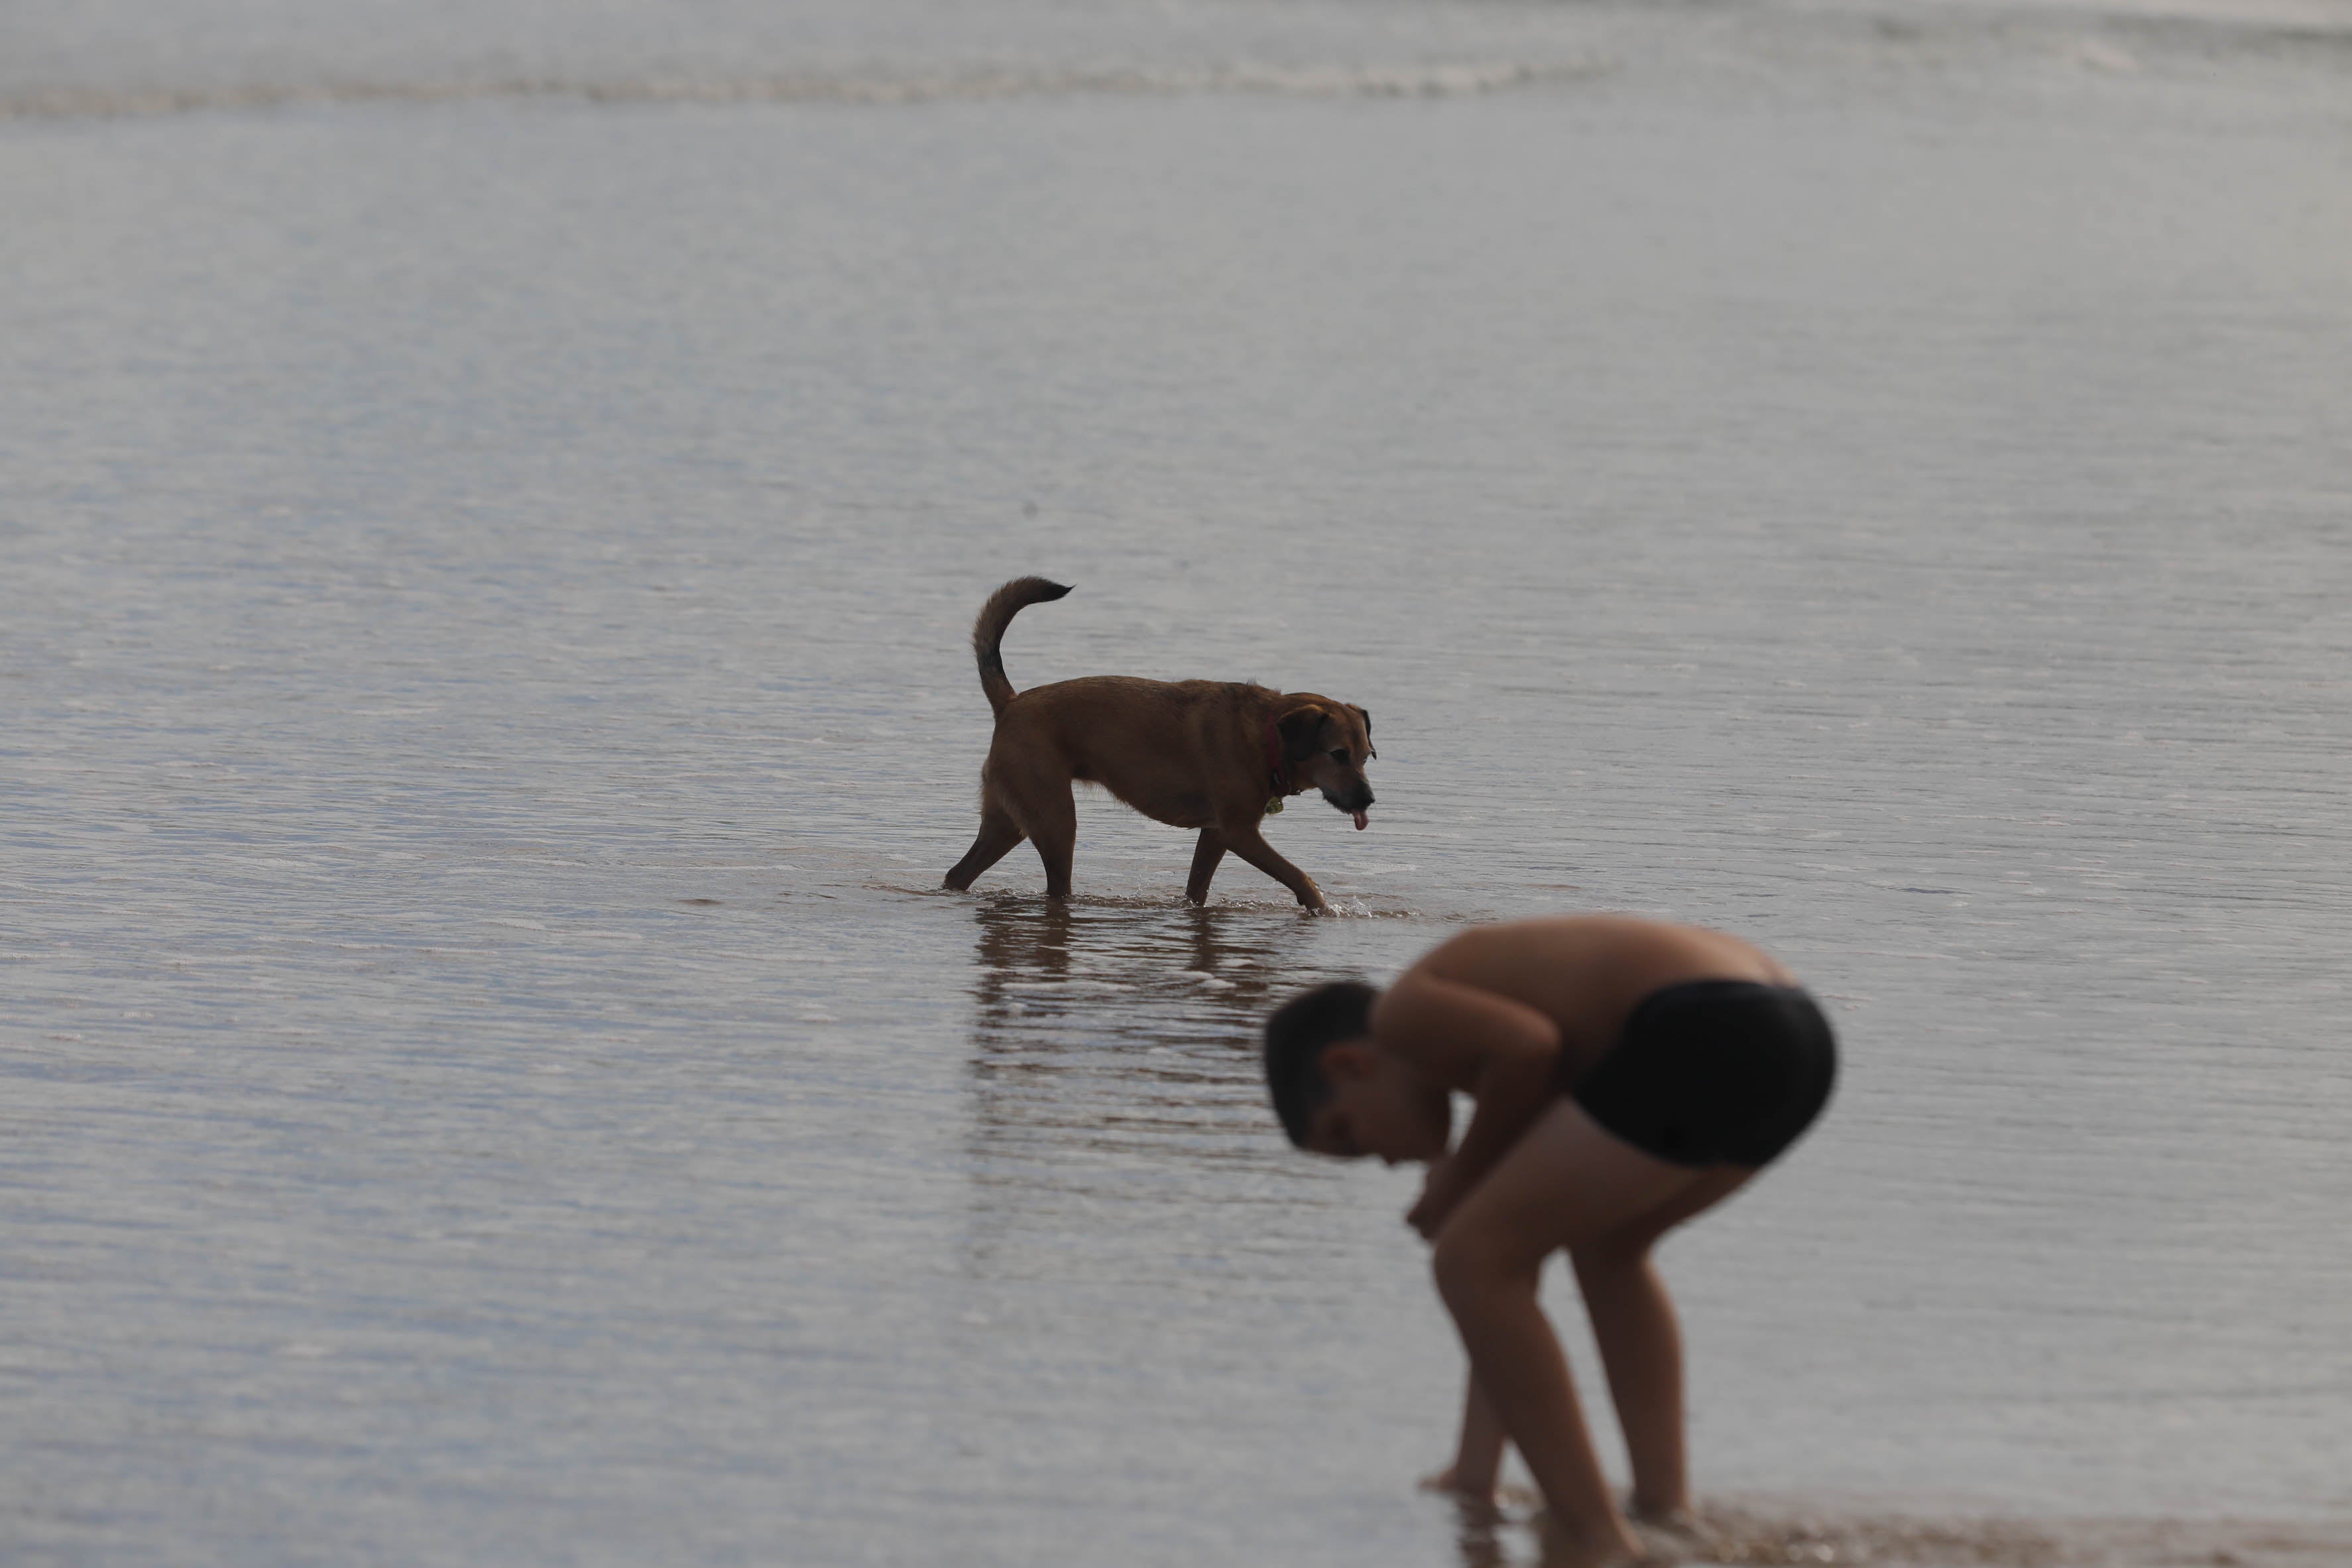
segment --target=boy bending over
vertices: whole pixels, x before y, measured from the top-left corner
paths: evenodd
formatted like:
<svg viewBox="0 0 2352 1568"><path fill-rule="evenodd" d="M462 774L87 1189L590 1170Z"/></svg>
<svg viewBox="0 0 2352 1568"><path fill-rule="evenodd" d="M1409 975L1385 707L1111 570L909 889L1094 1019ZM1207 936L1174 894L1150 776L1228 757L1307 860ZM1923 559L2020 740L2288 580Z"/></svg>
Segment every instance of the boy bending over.
<svg viewBox="0 0 2352 1568"><path fill-rule="evenodd" d="M1612 915L1531 919L1471 929L1433 950L1383 994L1359 983L1332 983L1292 999L1268 1019L1265 1057L1275 1108L1295 1145L1334 1157L1427 1162L1427 1183L1406 1220L1433 1243L1436 1283L1468 1352L1471 1371L1456 1459L1435 1481L1472 1499L1492 1499L1507 1438L1517 1446L1568 1544L1598 1560L1641 1554L1605 1481L1577 1406L1565 1357L1538 1303L1538 1268L1553 1251L1567 1251L1588 1310L1632 1463L1636 1515L1671 1521L1687 1512L1681 1348L1673 1307L1649 1254L1664 1232L1727 1197L1806 1130L1828 1100L1835 1071L1833 1035L1821 1010L1781 966L1747 942L1710 930ZM1450 1148L1451 1092L1471 1094L1475 1105L1461 1142Z"/></svg>

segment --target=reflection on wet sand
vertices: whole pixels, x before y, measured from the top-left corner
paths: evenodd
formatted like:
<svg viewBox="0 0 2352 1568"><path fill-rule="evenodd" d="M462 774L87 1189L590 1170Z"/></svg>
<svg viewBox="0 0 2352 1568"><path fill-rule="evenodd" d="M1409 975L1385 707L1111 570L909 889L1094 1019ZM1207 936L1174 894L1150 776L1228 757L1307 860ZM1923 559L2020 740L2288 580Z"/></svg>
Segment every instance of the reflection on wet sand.
<svg viewBox="0 0 2352 1568"><path fill-rule="evenodd" d="M1507 1522L1507 1516L1496 1507L1457 1498L1452 1503L1456 1511L1455 1542L1464 1568L1508 1568L1513 1557L1506 1547L1503 1528Z"/></svg>
<svg viewBox="0 0 2352 1568"><path fill-rule="evenodd" d="M1780 1564L1849 1563L1873 1568L2171 1568L2205 1563L2220 1568L2334 1568L2352 1560L2352 1534L2338 1527L2244 1521L1984 1519L1842 1514L1813 1509L1725 1504L1703 1510L1697 1540L1679 1561L1776 1568Z"/></svg>

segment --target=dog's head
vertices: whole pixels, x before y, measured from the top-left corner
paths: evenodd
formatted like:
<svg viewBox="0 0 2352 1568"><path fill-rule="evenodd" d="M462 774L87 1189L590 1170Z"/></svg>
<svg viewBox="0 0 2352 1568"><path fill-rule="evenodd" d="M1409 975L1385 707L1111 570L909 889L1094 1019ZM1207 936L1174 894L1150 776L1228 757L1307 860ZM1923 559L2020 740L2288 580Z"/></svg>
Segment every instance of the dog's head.
<svg viewBox="0 0 2352 1568"><path fill-rule="evenodd" d="M1314 785L1335 809L1351 814L1359 830L1368 825L1367 812L1375 798L1363 771L1365 764L1377 755L1372 746L1370 716L1365 709L1310 694L1296 694L1297 704L1276 719L1275 725L1293 781Z"/></svg>

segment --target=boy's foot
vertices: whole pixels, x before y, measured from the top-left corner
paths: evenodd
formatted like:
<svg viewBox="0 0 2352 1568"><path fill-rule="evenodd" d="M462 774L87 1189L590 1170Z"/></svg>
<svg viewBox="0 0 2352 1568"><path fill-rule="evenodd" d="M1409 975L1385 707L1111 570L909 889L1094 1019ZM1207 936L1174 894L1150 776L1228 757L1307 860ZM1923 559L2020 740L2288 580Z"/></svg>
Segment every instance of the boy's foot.
<svg viewBox="0 0 2352 1568"><path fill-rule="evenodd" d="M1647 1510L1629 1503L1626 1511L1629 1521L1638 1528L1662 1532L1688 1541L1698 1541L1704 1533L1698 1520L1692 1509L1682 1507L1662 1510Z"/></svg>
<svg viewBox="0 0 2352 1568"><path fill-rule="evenodd" d="M1416 1484L1421 1490L1445 1495L1462 1505L1496 1511L1509 1510L1533 1511L1540 1506L1540 1495L1529 1487L1511 1482L1498 1482L1486 1490L1463 1485L1452 1467L1420 1479Z"/></svg>
<svg viewBox="0 0 2352 1568"><path fill-rule="evenodd" d="M1450 1466L1441 1471L1421 1478L1417 1484L1419 1490L1444 1494L1465 1503L1493 1507L1496 1501L1496 1488L1490 1485L1482 1489L1474 1485L1466 1485L1458 1478L1456 1467Z"/></svg>
<svg viewBox="0 0 2352 1568"><path fill-rule="evenodd" d="M1681 1563L1708 1552L1710 1543L1707 1532L1691 1508L1684 1507L1662 1510L1644 1510L1628 1505L1628 1521L1654 1561L1663 1563Z"/></svg>
<svg viewBox="0 0 2352 1568"><path fill-rule="evenodd" d="M1670 1560L1654 1557L1622 1525L1570 1530L1548 1511L1538 1515L1535 1521L1544 1568L1643 1568Z"/></svg>

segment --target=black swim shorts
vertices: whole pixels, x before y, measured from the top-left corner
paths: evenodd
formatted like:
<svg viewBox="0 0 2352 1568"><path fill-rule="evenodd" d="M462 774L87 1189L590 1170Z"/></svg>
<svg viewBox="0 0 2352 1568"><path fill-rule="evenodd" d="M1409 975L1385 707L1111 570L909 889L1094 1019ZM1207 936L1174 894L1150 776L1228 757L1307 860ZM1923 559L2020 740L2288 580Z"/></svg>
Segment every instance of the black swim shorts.
<svg viewBox="0 0 2352 1568"><path fill-rule="evenodd" d="M1633 1009L1612 1050L1571 1083L1555 1083L1608 1131L1654 1156L1680 1165L1760 1167L1780 1154L1806 1130L1830 1098L1835 1073L1835 1041L1825 1016L1804 990L1739 980L1702 980L1669 986L1650 995Z"/></svg>

